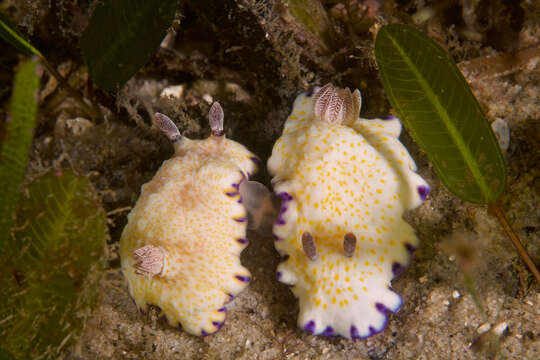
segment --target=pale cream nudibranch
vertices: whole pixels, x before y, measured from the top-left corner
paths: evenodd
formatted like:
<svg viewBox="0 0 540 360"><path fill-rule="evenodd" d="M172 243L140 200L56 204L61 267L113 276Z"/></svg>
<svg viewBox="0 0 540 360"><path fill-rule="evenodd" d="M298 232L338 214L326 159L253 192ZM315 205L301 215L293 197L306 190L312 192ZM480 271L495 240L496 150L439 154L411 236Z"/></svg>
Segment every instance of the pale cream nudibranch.
<svg viewBox="0 0 540 360"><path fill-rule="evenodd" d="M220 329L226 317L225 304L246 287L250 280L250 272L240 264L240 254L247 244L246 233L247 216L239 190L241 182L256 171L258 159L243 146L223 136L223 112L218 103L214 103L210 111L211 136L203 140L191 140L181 136L175 124L165 115L156 114L155 123L173 142L175 152L172 158L164 162L151 181L142 186L140 198L128 216L128 222L120 239L120 252L123 272L128 281L130 293L139 309L145 310L148 304L159 306L170 324L174 326L181 324L182 328L189 333L201 336L213 333Z"/></svg>
<svg viewBox="0 0 540 360"><path fill-rule="evenodd" d="M397 311L401 305L401 297L391 289L391 280L406 266L419 242L411 226L402 219L403 211L420 206L430 190L427 184L416 172L416 165L406 149L398 139L402 126L397 118L367 120L359 118L361 100L359 90L352 93L347 89L340 89L328 84L312 95L303 93L295 100L292 112L285 123L283 133L274 146L268 165L275 191L282 202L280 215L273 227L276 248L283 259L277 270L278 279L289 286L299 301L300 312L297 325L312 334L343 337L351 339L368 337L384 329L389 313Z"/></svg>

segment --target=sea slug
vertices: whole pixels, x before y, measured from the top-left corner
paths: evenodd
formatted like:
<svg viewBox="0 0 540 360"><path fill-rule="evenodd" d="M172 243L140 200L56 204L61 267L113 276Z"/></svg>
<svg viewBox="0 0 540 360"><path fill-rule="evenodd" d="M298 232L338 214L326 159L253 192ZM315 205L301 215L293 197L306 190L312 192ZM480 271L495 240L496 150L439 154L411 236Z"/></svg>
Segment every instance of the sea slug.
<svg viewBox="0 0 540 360"><path fill-rule="evenodd" d="M156 125L173 143L175 152L172 158L165 161L151 181L142 186L140 197L130 213L120 241L120 252L123 272L128 281L129 291L139 309L145 310L150 303L160 308L170 324L174 326L180 324L185 331L191 334L203 336L216 332L223 325L226 315L225 304L246 287L251 278L250 272L241 265L239 255L246 246L246 226L248 217L240 193L240 184L256 171L258 159L243 146L236 142L225 138L223 131L223 110L216 101L211 108L209 116L212 135L205 140L191 140L181 136L176 126L167 116L157 113L154 120Z"/></svg>
<svg viewBox="0 0 540 360"><path fill-rule="evenodd" d="M306 331L316 335L339 336L350 339L367 337L384 330L389 312L396 312L402 304L401 297L392 290L390 282L408 263L419 242L411 226L402 219L404 211L419 206L429 193L429 186L416 172L416 164L398 138L402 127L397 118L367 120L359 118L361 99L359 90L339 89L328 83L314 94L302 94L295 100L292 112L285 123L283 133L274 145L268 166L275 192L282 202L280 214L273 228L275 246L283 260L276 271L278 279L289 286L299 301L300 312L297 325Z"/></svg>

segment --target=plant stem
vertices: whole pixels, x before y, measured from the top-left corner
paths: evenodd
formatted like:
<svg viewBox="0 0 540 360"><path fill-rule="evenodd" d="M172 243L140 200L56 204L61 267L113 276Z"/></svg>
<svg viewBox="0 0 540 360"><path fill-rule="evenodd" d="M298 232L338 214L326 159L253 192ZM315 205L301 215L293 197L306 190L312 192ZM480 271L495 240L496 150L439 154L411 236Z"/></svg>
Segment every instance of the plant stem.
<svg viewBox="0 0 540 360"><path fill-rule="evenodd" d="M540 273L536 266L523 246L518 236L514 231L505 216L503 211L496 202L494 202L489 204L489 207L495 215L499 221L504 231L507 236L511 240L517 251L529 269L533 274L537 282L540 284Z"/></svg>
<svg viewBox="0 0 540 360"><path fill-rule="evenodd" d="M84 100L83 96L67 82L65 78L48 62L44 56L40 54L40 59L49 72L54 76L59 83L59 85L67 90L79 104L84 110L93 119L100 117L100 113L99 108L96 104L93 104L93 108L88 105Z"/></svg>
<svg viewBox="0 0 540 360"><path fill-rule="evenodd" d="M464 286L471 295L474 302L480 311L482 318L487 322L487 313L483 304L482 299L479 295L477 290L473 279L469 272L462 270L463 274L463 280Z"/></svg>

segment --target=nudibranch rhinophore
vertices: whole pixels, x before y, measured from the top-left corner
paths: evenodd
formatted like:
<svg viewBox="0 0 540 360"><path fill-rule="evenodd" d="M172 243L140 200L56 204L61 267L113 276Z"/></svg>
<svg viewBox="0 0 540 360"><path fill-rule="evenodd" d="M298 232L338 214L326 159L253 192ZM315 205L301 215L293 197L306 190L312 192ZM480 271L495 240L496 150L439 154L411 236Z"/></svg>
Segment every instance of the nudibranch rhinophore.
<svg viewBox="0 0 540 360"><path fill-rule="evenodd" d="M130 293L139 309L145 310L148 304L159 306L170 324L174 326L180 324L186 332L196 335L203 336L216 332L222 326L226 316L225 304L246 287L251 278L249 271L241 265L239 255L247 245L246 232L247 215L240 193L241 183L256 171L258 159L243 146L236 142L225 138L223 131L223 110L216 101L211 108L209 116L212 135L205 140L191 140L181 136L175 124L165 115L157 113L154 120L156 125L173 143L175 152L172 158L165 161L151 181L142 186L140 198L128 216L128 222L120 239L120 253L123 272L128 281Z"/></svg>
<svg viewBox="0 0 540 360"><path fill-rule="evenodd" d="M289 286L299 301L300 312L297 325L312 334L343 337L351 339L368 337L383 330L389 313L397 311L401 305L401 297L391 289L390 282L406 265L419 242L411 226L402 219L403 211L420 206L430 189L427 184L416 172L416 165L406 149L398 139L402 126L397 118L367 120L359 118L361 102L360 92L337 88L328 83L314 94L302 94L295 100L292 112L285 123L283 133L274 145L268 166L275 192L282 202L280 214L273 228L275 246L283 260L277 270L278 279Z"/></svg>

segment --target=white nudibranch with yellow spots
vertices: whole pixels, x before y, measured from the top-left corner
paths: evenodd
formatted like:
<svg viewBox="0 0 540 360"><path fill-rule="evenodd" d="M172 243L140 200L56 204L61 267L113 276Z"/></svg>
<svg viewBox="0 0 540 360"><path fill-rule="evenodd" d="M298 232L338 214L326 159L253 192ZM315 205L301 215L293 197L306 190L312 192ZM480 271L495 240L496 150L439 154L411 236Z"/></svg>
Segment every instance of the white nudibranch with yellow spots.
<svg viewBox="0 0 540 360"><path fill-rule="evenodd" d="M274 146L268 165L275 192L282 201L280 215L273 227L276 248L283 258L277 273L278 279L289 286L299 301L300 312L297 325L312 334L343 337L351 339L368 337L383 330L389 313L397 311L401 305L401 297L391 290L390 281L405 267L418 244L418 240L411 226L402 219L403 211L420 206L430 190L427 184L416 172L416 165L406 149L398 139L402 126L397 118L367 120L359 118L361 99L358 89L352 95L349 89L340 89L328 84L313 95L303 94L296 99L292 112L285 123L283 133Z"/></svg>
<svg viewBox="0 0 540 360"><path fill-rule="evenodd" d="M121 236L120 251L123 272L128 281L130 293L139 309L145 310L148 304L159 306L170 324L174 326L180 324L187 333L202 336L213 333L220 329L226 317L225 304L246 287L250 280L250 272L241 265L239 255L247 245L246 232L247 216L240 193L241 183L256 170L258 159L243 146L223 136L223 112L219 103L214 103L209 113L212 136L203 140L191 140L181 136L175 124L166 116L158 113L155 117L155 124L173 143L175 152L172 158L165 161L151 181L142 186L140 197L128 217L128 222Z"/></svg>

